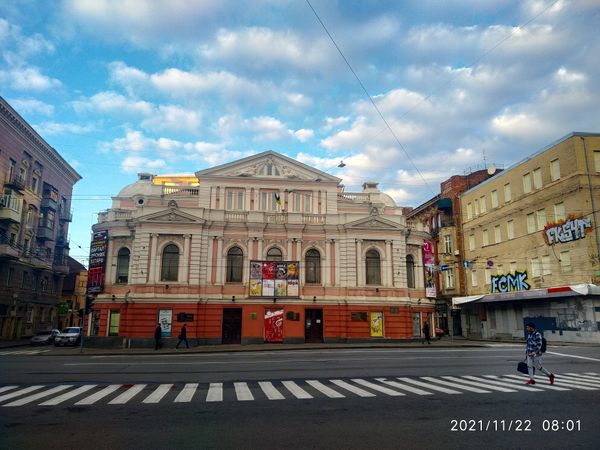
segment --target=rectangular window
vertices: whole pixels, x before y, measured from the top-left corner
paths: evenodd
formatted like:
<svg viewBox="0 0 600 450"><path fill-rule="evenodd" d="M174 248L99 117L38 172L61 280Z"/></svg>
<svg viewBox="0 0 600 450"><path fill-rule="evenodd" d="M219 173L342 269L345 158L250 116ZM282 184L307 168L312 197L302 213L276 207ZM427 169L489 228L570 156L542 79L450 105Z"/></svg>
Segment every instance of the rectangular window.
<svg viewBox="0 0 600 450"><path fill-rule="evenodd" d="M226 197L226 209L229 210L233 209L233 193L232 191L228 191Z"/></svg>
<svg viewBox="0 0 600 450"><path fill-rule="evenodd" d="M533 187L536 189L540 189L542 186L542 176L541 169L537 168L533 170Z"/></svg>
<svg viewBox="0 0 600 450"><path fill-rule="evenodd" d="M22 274L22 278L21 287L22 289L29 288L29 273L26 271L25 270Z"/></svg>
<svg viewBox="0 0 600 450"><path fill-rule="evenodd" d="M108 334L110 336L118 336L119 334L120 311L116 310L111 310L110 313L109 327Z"/></svg>
<svg viewBox="0 0 600 450"><path fill-rule="evenodd" d="M31 190L35 193L37 193L38 185L38 179L36 176L32 176L31 183Z"/></svg>
<svg viewBox="0 0 600 450"><path fill-rule="evenodd" d="M532 189L531 174L529 173L525 173L522 178L523 186L523 190L525 194L530 193Z"/></svg>
<svg viewBox="0 0 600 450"><path fill-rule="evenodd" d="M261 192L261 202L260 207L262 211L266 211L268 210L267 197L267 192Z"/></svg>
<svg viewBox="0 0 600 450"><path fill-rule="evenodd" d="M10 287L12 283L12 281L14 277L14 268L10 267L8 271L5 285L8 287Z"/></svg>
<svg viewBox="0 0 600 450"><path fill-rule="evenodd" d="M535 215L534 213L531 213L527 214L527 231L528 233L532 233L536 231Z"/></svg>
<svg viewBox="0 0 600 450"><path fill-rule="evenodd" d="M499 206L498 201L498 194L497 190L492 190L491 195L491 206L492 208L496 208Z"/></svg>
<svg viewBox="0 0 600 450"><path fill-rule="evenodd" d="M570 272L571 270L571 260L570 253L567 249L567 251L563 251L559 253L561 271L564 272Z"/></svg>
<svg viewBox="0 0 600 450"><path fill-rule="evenodd" d="M595 170L596 172L600 172L600 151L594 151L594 160Z"/></svg>
<svg viewBox="0 0 600 450"><path fill-rule="evenodd" d="M482 233L482 246L485 246L489 245L489 233L488 229L484 229Z"/></svg>
<svg viewBox="0 0 600 450"><path fill-rule="evenodd" d="M516 261L513 261L509 263L509 270L511 274L513 274L515 273L517 269L517 265Z"/></svg>
<svg viewBox="0 0 600 450"><path fill-rule="evenodd" d="M557 223L559 221L563 221L566 219L565 208L564 202L561 202L554 205L554 219Z"/></svg>
<svg viewBox="0 0 600 450"><path fill-rule="evenodd" d="M445 235L444 238L444 252L448 254L452 254L453 251L452 246L452 237L449 235Z"/></svg>
<svg viewBox="0 0 600 450"><path fill-rule="evenodd" d="M547 222L546 217L546 213L545 209L541 209L537 211L536 212L537 231L539 231L543 230Z"/></svg>
<svg viewBox="0 0 600 450"><path fill-rule="evenodd" d="M541 273L540 259L537 257L531 259L531 267L532 277L535 278L540 277Z"/></svg>
<svg viewBox="0 0 600 450"><path fill-rule="evenodd" d="M553 160L550 163L550 167L551 181L555 181L559 179L560 179L560 163L558 158Z"/></svg>
<svg viewBox="0 0 600 450"><path fill-rule="evenodd" d="M451 267L449 270L445 271L446 277L445 276L446 284L446 288L449 289L453 289L454 287L454 271Z"/></svg>
<svg viewBox="0 0 600 450"><path fill-rule="evenodd" d="M542 256L542 275L549 275L552 273L551 270L551 259L549 255L544 255L546 256Z"/></svg>
<svg viewBox="0 0 600 450"><path fill-rule="evenodd" d="M309 213L313 212L312 211L311 199L311 195L310 193L306 193L304 198L305 202L304 208L304 212Z"/></svg>
<svg viewBox="0 0 600 450"><path fill-rule="evenodd" d="M496 274L499 276L504 275L504 270L502 265L498 265L496 268Z"/></svg>
<svg viewBox="0 0 600 450"><path fill-rule="evenodd" d="M240 191L237 194L237 202L236 209L240 210L244 209L244 192Z"/></svg>
<svg viewBox="0 0 600 450"><path fill-rule="evenodd" d="M485 284L487 285L491 284L491 269L487 268L484 270Z"/></svg>
<svg viewBox="0 0 600 450"><path fill-rule="evenodd" d="M500 225L495 225L494 228L494 233L495 243L500 243L501 241L501 234Z"/></svg>
<svg viewBox="0 0 600 450"><path fill-rule="evenodd" d="M504 186L504 202L506 203L511 201L512 200L511 196L512 196L510 183L506 183Z"/></svg>
<svg viewBox="0 0 600 450"><path fill-rule="evenodd" d="M477 287L478 285L478 278L477 273L474 269L472 272L471 270L471 284L473 287Z"/></svg>
<svg viewBox="0 0 600 450"><path fill-rule="evenodd" d="M483 214L487 212L486 198L487 197L483 196L481 197L480 198L480 203L479 201L480 206L480 210L481 214Z"/></svg>
<svg viewBox="0 0 600 450"><path fill-rule="evenodd" d="M513 220L509 220L508 222L507 220L507 239L514 239L515 235L514 234L514 222Z"/></svg>
<svg viewBox="0 0 600 450"><path fill-rule="evenodd" d="M271 197L271 211L277 211L278 209L277 197L278 193L274 192L271 192L270 199Z"/></svg>
<svg viewBox="0 0 600 450"><path fill-rule="evenodd" d="M469 235L469 250L471 251L475 250L475 236L473 235Z"/></svg>
<svg viewBox="0 0 600 450"><path fill-rule="evenodd" d="M244 207L244 190L230 189L232 190L227 190L226 195L226 210L242 210Z"/></svg>
<svg viewBox="0 0 600 450"><path fill-rule="evenodd" d="M467 205L467 219L470 220L473 218L473 206L471 202L470 201Z"/></svg>
<svg viewBox="0 0 600 450"><path fill-rule="evenodd" d="M33 308L29 309L28 308L26 315L26 322L29 323L33 323L34 317L34 312Z"/></svg>
<svg viewBox="0 0 600 450"><path fill-rule="evenodd" d="M294 196L294 211L297 212L301 212L301 194L297 193L295 193Z"/></svg>
<svg viewBox="0 0 600 450"><path fill-rule="evenodd" d="M474 201L474 215L477 216L480 214L479 205L479 201L480 200L476 199Z"/></svg>

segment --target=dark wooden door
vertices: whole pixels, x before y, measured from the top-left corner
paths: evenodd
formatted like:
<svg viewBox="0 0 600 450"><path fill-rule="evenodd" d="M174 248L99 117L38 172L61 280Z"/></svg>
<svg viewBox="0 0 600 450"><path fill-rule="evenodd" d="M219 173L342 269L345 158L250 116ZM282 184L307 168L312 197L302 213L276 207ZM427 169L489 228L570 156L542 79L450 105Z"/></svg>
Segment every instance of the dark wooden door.
<svg viewBox="0 0 600 450"><path fill-rule="evenodd" d="M323 309L305 309L305 342L310 343L323 343Z"/></svg>
<svg viewBox="0 0 600 450"><path fill-rule="evenodd" d="M222 344L241 344L242 319L242 308L225 308L223 311L222 334Z"/></svg>

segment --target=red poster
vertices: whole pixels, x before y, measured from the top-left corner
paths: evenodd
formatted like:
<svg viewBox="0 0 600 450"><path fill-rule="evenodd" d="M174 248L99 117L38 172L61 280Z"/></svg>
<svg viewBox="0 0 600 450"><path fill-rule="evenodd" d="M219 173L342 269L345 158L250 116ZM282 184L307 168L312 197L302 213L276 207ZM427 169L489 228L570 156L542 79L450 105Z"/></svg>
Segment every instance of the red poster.
<svg viewBox="0 0 600 450"><path fill-rule="evenodd" d="M283 327L284 309L266 309L264 317L265 339L266 342L283 342Z"/></svg>
<svg viewBox="0 0 600 450"><path fill-rule="evenodd" d="M275 277L275 263L273 262L264 262L262 265L262 276L263 280L266 279L274 279Z"/></svg>

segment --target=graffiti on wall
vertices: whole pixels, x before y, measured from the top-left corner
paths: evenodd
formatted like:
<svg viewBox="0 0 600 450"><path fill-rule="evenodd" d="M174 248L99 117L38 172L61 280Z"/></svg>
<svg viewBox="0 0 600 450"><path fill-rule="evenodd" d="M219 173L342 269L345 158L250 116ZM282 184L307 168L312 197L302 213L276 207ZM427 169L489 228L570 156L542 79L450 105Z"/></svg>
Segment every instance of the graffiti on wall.
<svg viewBox="0 0 600 450"><path fill-rule="evenodd" d="M527 282L527 271L520 272L516 270L514 274L507 274L491 276L491 289L492 293L504 293L514 291L530 290L530 286Z"/></svg>
<svg viewBox="0 0 600 450"><path fill-rule="evenodd" d="M546 225L544 228L544 239L549 246L557 243L565 243L585 238L587 232L591 231L592 227L591 218L575 217L571 216L566 220L555 223Z"/></svg>

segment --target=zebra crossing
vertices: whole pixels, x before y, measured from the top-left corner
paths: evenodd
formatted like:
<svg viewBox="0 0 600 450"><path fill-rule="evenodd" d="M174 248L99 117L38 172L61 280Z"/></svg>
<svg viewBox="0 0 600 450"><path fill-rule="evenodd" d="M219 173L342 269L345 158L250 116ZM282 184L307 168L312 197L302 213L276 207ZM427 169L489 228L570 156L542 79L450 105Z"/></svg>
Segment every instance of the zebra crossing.
<svg viewBox="0 0 600 450"><path fill-rule="evenodd" d="M37 405L51 407L60 405L79 406L88 406L97 404L118 405L134 404L147 405L162 403L212 403L236 401L241 402L295 400L308 400L321 398L340 399L351 397L370 398L380 396L404 397L409 396L481 394L580 390L587 391L600 391L600 374L592 372L559 374L553 386L542 376L535 385L524 385L526 377L519 375L482 375L401 377L365 379L361 378L317 380L287 380L223 383L219 382L178 384L168 383L155 385L147 384L111 384L106 386L95 384L66 384L50 385L38 384L30 386L10 385L0 386L0 407L7 408Z"/></svg>
<svg viewBox="0 0 600 450"><path fill-rule="evenodd" d="M8 350L0 351L0 356L24 355L35 355L51 351L48 349L37 349L35 350L31 349L29 350Z"/></svg>

